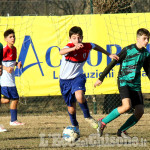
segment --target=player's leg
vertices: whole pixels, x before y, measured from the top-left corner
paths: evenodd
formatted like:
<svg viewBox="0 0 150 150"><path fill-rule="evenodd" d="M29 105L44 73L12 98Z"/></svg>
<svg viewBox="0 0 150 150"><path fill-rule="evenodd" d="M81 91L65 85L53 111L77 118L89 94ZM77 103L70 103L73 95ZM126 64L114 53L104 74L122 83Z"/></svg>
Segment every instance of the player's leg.
<svg viewBox="0 0 150 150"><path fill-rule="evenodd" d="M3 58L3 50L2 50L2 47L0 51L0 76L2 75L2 71L3 69L2 69L2 58ZM7 131L2 124L0 125L0 132L4 132ZM1 83L0 83L0 105L1 105ZM0 77L1 78L1 77Z"/></svg>
<svg viewBox="0 0 150 150"><path fill-rule="evenodd" d="M7 87L3 87L2 85L1 90L1 95L2 93L1 102L2 104L6 104L10 102L10 99L7 97L9 97L8 88Z"/></svg>
<svg viewBox="0 0 150 150"><path fill-rule="evenodd" d="M137 105L135 106L134 115L138 120L140 120L144 113L144 105L140 104L141 105Z"/></svg>
<svg viewBox="0 0 150 150"><path fill-rule="evenodd" d="M89 110L87 102L85 98L85 97L84 93L86 89L85 88L86 76L83 74L79 76L74 79L72 86L73 86L72 88L72 92L75 92L75 96L77 101L78 101L80 107L84 115L85 120L89 123L90 123L90 124L92 127L97 129L98 125L94 118L91 116Z"/></svg>
<svg viewBox="0 0 150 150"><path fill-rule="evenodd" d="M132 106L135 110L134 109L134 114L130 116L127 120L120 128L117 133L118 136L121 136L126 137L126 135L124 135L124 132L126 133L126 129L127 130L136 124L140 119L144 113L143 97L141 91L131 91L130 93ZM121 135L122 133L123 135Z"/></svg>
<svg viewBox="0 0 150 150"><path fill-rule="evenodd" d="M10 110L11 118L10 125L16 126L20 125L24 125L24 123L18 122L17 119L17 108L19 97L16 87L2 87L2 95L4 95L4 98L10 100L10 99L12 100L10 104Z"/></svg>
<svg viewBox="0 0 150 150"><path fill-rule="evenodd" d="M76 118L76 103L75 94L71 92L72 86L72 79L68 80L64 80L60 79L60 87L63 98L64 99L66 104L68 108L68 112L70 119L71 122L73 126L79 126Z"/></svg>
<svg viewBox="0 0 150 150"><path fill-rule="evenodd" d="M117 118L119 116L121 115L119 114L122 114L129 110L131 107L130 103L131 105L131 103L129 98L124 98L122 101L122 105L117 108L116 108L108 115L104 118L103 117L102 122L104 122L106 124Z"/></svg>
<svg viewBox="0 0 150 150"><path fill-rule="evenodd" d="M11 120L10 124L13 122L17 121L17 108L18 100L12 100L10 104L10 108Z"/></svg>
<svg viewBox="0 0 150 150"><path fill-rule="evenodd" d="M11 126L15 126L24 125L24 123L18 121L17 116L17 111L18 99L13 99L12 101L11 99L10 108L11 119L10 124Z"/></svg>
<svg viewBox="0 0 150 150"><path fill-rule="evenodd" d="M0 128L0 132L6 132L7 131L1 123ZM0 99L1 97L1 85L0 87Z"/></svg>
<svg viewBox="0 0 150 150"><path fill-rule="evenodd" d="M75 97L78 102L80 107L83 112L84 116L84 118L89 118L91 117L89 111L88 105L84 95L84 93L86 89L85 90L86 76L83 74L79 76L74 79L72 85L72 93L75 93Z"/></svg>
<svg viewBox="0 0 150 150"><path fill-rule="evenodd" d="M110 122L120 116L120 114L124 113L125 112L130 109L131 105L130 95L129 88L126 86L122 87L119 87L119 90L122 101L122 105L120 107L116 108L108 115L104 118L100 118L98 122L99 128L98 126L98 131L100 135L101 136L102 136L104 128L106 127L106 124ZM118 86L120 85L118 81Z"/></svg>
<svg viewBox="0 0 150 150"><path fill-rule="evenodd" d="M124 98L122 101L122 105L117 108L116 108L111 112L104 118L99 119L98 124L99 126L98 131L100 135L101 136L102 136L104 128L106 127L106 124L112 121L117 118L122 114L129 110L131 107L131 102L129 98Z"/></svg>
<svg viewBox="0 0 150 150"><path fill-rule="evenodd" d="M83 112L84 116L84 118L88 118L91 117L89 111L88 105L84 95L84 91L80 90L79 90L75 92L75 96L78 102L80 107Z"/></svg>
<svg viewBox="0 0 150 150"><path fill-rule="evenodd" d="M76 102L74 102L70 105L72 106L68 106L68 113L70 117L71 124L74 126L79 127L79 125L76 118Z"/></svg>
<svg viewBox="0 0 150 150"><path fill-rule="evenodd" d="M122 136L122 137L126 138L130 137L127 135L126 129L127 130L136 124L140 119L144 113L144 109L143 105L137 105L136 107L135 105L135 110L133 115L130 116L127 120L120 128L117 133L118 136Z"/></svg>
<svg viewBox="0 0 150 150"><path fill-rule="evenodd" d="M79 105L84 115L85 121L86 121L95 129L99 128L98 127L98 125L96 121L90 114L87 102L84 95L84 91L80 90L79 90L75 92L75 95Z"/></svg>
<svg viewBox="0 0 150 150"><path fill-rule="evenodd" d="M1 100L1 104L6 104L10 102L10 100L2 97Z"/></svg>

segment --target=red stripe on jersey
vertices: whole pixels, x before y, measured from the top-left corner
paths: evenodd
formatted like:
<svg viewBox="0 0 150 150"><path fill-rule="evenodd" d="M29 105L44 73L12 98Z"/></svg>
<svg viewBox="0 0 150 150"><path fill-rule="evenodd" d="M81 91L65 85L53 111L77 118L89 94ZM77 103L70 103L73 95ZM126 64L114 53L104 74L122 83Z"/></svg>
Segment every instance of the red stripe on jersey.
<svg viewBox="0 0 150 150"><path fill-rule="evenodd" d="M89 53L92 48L92 45L89 43L81 43L83 44L83 48L81 48L81 49L70 52L69 54L65 56L66 60L66 61L77 62L83 62L87 60L88 56ZM76 46L72 43L68 43L66 46L71 47L69 48Z"/></svg>
<svg viewBox="0 0 150 150"><path fill-rule="evenodd" d="M16 60L17 56L16 47L13 47L13 49L11 48L7 45L7 46L3 48L3 61L6 61L11 60L9 61L13 60Z"/></svg>

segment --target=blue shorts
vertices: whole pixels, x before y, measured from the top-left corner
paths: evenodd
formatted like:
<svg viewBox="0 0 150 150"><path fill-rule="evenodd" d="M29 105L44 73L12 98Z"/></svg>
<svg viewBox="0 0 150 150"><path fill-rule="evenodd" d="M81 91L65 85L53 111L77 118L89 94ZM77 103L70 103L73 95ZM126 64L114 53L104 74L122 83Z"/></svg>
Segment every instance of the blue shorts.
<svg viewBox="0 0 150 150"><path fill-rule="evenodd" d="M5 87L1 87L1 94L2 94L4 98L15 100L18 100L19 98L19 97L16 86L14 87L7 87L3 86Z"/></svg>
<svg viewBox="0 0 150 150"><path fill-rule="evenodd" d="M85 86L86 81L86 77L85 74L82 74L73 79L69 79L63 80L65 79L60 79L60 86L62 95L67 105L68 106L72 106L71 104L74 102L76 102L75 93L75 91L80 90L86 91Z"/></svg>

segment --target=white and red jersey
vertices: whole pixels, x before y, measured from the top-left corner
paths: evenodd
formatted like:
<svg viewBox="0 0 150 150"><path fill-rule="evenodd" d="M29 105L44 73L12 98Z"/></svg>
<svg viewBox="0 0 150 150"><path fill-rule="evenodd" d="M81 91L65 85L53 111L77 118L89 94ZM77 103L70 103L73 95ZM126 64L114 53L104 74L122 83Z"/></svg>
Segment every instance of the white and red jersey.
<svg viewBox="0 0 150 150"><path fill-rule="evenodd" d="M6 67L15 67L16 63L17 54L16 49L15 47L11 48L7 45L7 47L6 45L3 49L3 58L2 65ZM3 72L1 78L1 86L5 86L10 87L16 86L15 83L15 73L13 69L12 73L8 73L7 71L3 69Z"/></svg>
<svg viewBox="0 0 150 150"><path fill-rule="evenodd" d="M85 63L88 57L89 53L91 49L95 48L95 44L91 43L82 43L84 47L78 50L76 50L62 56L61 66L60 73L60 79L72 79L78 76L83 73L83 66ZM76 46L72 43L68 43L65 47L66 48L70 48Z"/></svg>

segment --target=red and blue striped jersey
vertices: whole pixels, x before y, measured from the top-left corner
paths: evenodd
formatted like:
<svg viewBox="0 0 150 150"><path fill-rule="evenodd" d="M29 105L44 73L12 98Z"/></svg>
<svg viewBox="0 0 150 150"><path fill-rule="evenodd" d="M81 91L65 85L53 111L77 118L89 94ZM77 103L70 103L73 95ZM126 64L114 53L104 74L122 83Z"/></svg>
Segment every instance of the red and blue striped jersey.
<svg viewBox="0 0 150 150"><path fill-rule="evenodd" d="M3 58L2 65L6 67L15 67L16 63L17 54L16 49L15 47L11 48L7 45L7 47L6 45L3 49ZM15 83L15 73L13 69L12 73L9 73L5 70L3 70L3 73L1 77L1 86L12 87L16 86Z"/></svg>
<svg viewBox="0 0 150 150"><path fill-rule="evenodd" d="M83 44L83 48L71 52L62 56L61 66L60 73L60 79L72 79L78 76L83 73L83 66L85 63L88 57L89 53L91 49L95 48L95 44L91 43L81 43ZM76 46L72 43L68 43L65 47L66 48L70 48Z"/></svg>

